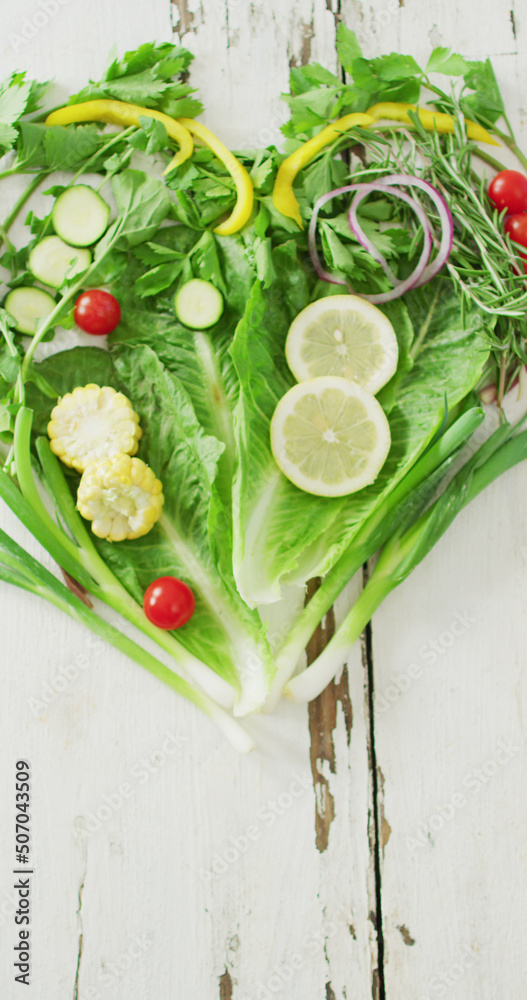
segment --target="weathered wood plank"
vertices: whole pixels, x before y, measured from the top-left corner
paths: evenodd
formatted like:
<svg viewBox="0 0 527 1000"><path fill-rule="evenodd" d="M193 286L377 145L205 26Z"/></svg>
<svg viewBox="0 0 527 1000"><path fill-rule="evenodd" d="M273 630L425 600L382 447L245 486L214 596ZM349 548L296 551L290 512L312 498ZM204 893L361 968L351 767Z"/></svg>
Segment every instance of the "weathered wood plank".
<svg viewBox="0 0 527 1000"><path fill-rule="evenodd" d="M495 485L459 518L424 564L386 602L373 620L373 662L375 681L375 743L381 794L378 806L384 846L381 862L386 997L391 1000L412 996L424 1000L445 995L455 1000L471 996L489 1000L499 994L521 995L517 956L526 925L516 901L524 897L527 872L520 834L527 816L519 790L526 779L523 722L526 694L521 672L525 639L523 601L527 580L527 566L522 548L526 528L523 498L527 472L521 466ZM444 44L473 58L491 56L514 128L522 125L524 101L518 58L524 28L517 6L429 3L425 9L414 0L391 4L380 0L364 6L343 0L342 16L356 31L368 56L397 49L425 62L432 47Z"/></svg>
<svg viewBox="0 0 527 1000"><path fill-rule="evenodd" d="M34 997L84 1000L182 995L257 1000L266 990L296 999L370 995L376 973L375 904L370 847L372 810L363 670L358 650L350 660L350 681L325 698L329 713L323 747L311 751L308 711L284 706L275 718L255 720L264 752L240 760L205 719L123 658L102 646L91 645L88 634L45 606L5 587L1 589L5 624L2 689L0 782L6 803L11 802L13 762L26 754L33 763L35 882L34 911ZM289 64L311 57L333 66L335 19L325 0L244 4L217 0L173 6L158 0L146 9L138 1L105 5L98 0L87 9L66 5L15 53L4 40L4 73L19 65L39 77L57 76L57 99L99 72L114 38L120 51L151 37L170 38L172 21L196 56L192 78L204 98L207 122L233 146L276 141L285 112L278 95L286 87ZM0 978L10 966L13 924L8 916L0 940ZM0 816L0 839L9 857L12 818L8 810ZM35 8L26 0L7 23L14 33ZM0 898L10 890L9 866L0 873ZM310 766L310 752L317 777L317 798ZM2 511L2 524L12 530L12 520Z"/></svg>
<svg viewBox="0 0 527 1000"><path fill-rule="evenodd" d="M308 776L310 752L317 799L309 776L309 790L246 857L243 871L228 873L210 885L210 912L221 913L237 939L237 949L226 952L227 935L221 923L214 947L219 977L225 967L230 978L222 980L224 990L232 983L233 995L248 999L283 991L292 998L310 996L370 995L376 956L374 929L367 916L374 907L369 829L370 785L368 767L368 729L364 708L364 682L359 655L353 654L353 677L348 695L344 681L339 692L329 692L313 711L326 716L322 747L318 742L317 728L312 716L310 751L305 714L283 707L277 718L266 722L278 744L272 750L273 761L254 763L257 787L266 789L262 801L272 802L271 788L280 801L280 782L285 803L291 778L291 760L296 761L297 774ZM176 21L183 28L192 18L192 30L183 34L183 41L197 54L192 74L207 104L204 119L235 147L280 141L279 126L286 116L278 95L287 85L289 65L312 57L334 67L335 18L325 3L296 2L285 8L278 3L227 4L228 20L223 20L225 7L190 2L176 5ZM261 813L262 794L243 783L243 797L255 817ZM229 35L230 45L218 60L216 43L218 29ZM253 896L257 886L265 887L265 898ZM284 741L284 725L293 728Z"/></svg>

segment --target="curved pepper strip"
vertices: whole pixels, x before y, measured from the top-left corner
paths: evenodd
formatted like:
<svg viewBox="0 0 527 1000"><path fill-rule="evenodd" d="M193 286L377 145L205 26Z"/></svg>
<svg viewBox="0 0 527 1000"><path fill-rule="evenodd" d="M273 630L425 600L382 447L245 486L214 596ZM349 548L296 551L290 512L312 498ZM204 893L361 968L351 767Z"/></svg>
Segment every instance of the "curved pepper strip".
<svg viewBox="0 0 527 1000"><path fill-rule="evenodd" d="M453 117L448 114L430 111L413 104L391 102L377 103L365 112L376 121L385 119L403 122L409 125L413 124L408 112L417 112L420 122L427 131L437 131L443 133L454 133L455 121ZM483 127L466 118L467 138L491 145L500 145Z"/></svg>
<svg viewBox="0 0 527 1000"><path fill-rule="evenodd" d="M220 235L230 235L235 233L243 227L250 217L253 208L254 192L252 181L248 171L224 144L204 125L189 118L180 118L180 123L194 136L210 149L224 165L235 181L237 196L237 200L231 215L222 223L215 227L214 232ZM169 164L164 172L166 174L176 166L176 157Z"/></svg>
<svg viewBox="0 0 527 1000"><path fill-rule="evenodd" d="M171 162L171 170L185 161L192 155L194 145L192 137L188 129L171 117L153 109L114 100L99 99L78 104L65 106L51 113L46 120L46 125L65 125L73 123L88 121L97 121L120 125L125 127L134 126L140 127L140 117L154 118L160 121L165 125L168 135L179 143L180 149Z"/></svg>
<svg viewBox="0 0 527 1000"><path fill-rule="evenodd" d="M297 199L293 191L293 184L298 172L312 160L317 153L355 126L366 127L374 122L374 117L368 113L352 113L341 118L325 128L315 136L307 141L292 154L283 161L278 171L273 191L273 204L284 215L294 219L302 229L303 224Z"/></svg>

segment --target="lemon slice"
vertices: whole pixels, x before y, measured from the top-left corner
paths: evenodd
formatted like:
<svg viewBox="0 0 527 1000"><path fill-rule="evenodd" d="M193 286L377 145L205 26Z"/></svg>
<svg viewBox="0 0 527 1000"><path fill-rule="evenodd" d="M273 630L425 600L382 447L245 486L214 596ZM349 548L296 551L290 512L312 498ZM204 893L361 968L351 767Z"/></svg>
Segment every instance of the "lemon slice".
<svg viewBox="0 0 527 1000"><path fill-rule="evenodd" d="M310 304L300 312L291 325L287 337L285 349L289 366L298 382L325 375L339 376L351 380L374 394L392 377L396 370L398 358L398 343L392 324L376 306L355 295L336 295L322 298Z"/></svg>
<svg viewBox="0 0 527 1000"><path fill-rule="evenodd" d="M271 445L274 457L282 472L299 488L310 493L327 497L336 497L353 493L372 483L386 460L391 442L389 424L381 406L372 394L349 380L334 376L323 376L299 384L290 389L278 404L271 420Z"/></svg>

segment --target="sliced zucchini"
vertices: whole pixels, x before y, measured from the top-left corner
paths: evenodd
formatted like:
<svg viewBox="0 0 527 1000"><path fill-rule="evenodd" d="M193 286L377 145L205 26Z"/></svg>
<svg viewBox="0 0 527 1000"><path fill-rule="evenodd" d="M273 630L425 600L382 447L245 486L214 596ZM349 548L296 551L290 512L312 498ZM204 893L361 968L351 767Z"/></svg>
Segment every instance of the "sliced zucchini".
<svg viewBox="0 0 527 1000"><path fill-rule="evenodd" d="M110 212L110 208L97 192L87 185L78 184L66 189L56 200L52 212L52 221L56 233L66 243L76 247L87 247L98 241L107 229Z"/></svg>
<svg viewBox="0 0 527 1000"><path fill-rule="evenodd" d="M182 324L194 329L204 329L212 326L218 321L223 312L224 304L222 295L212 283L201 279L192 279L183 285L176 294L174 304L177 317Z"/></svg>
<svg viewBox="0 0 527 1000"><path fill-rule="evenodd" d="M4 304L5 309L16 321L18 331L24 334L33 335L36 331L37 322L41 319L45 319L53 310L56 304L54 299L49 293L37 288L20 286L9 293Z"/></svg>
<svg viewBox="0 0 527 1000"><path fill-rule="evenodd" d="M29 268L38 280L47 285L57 288L63 284L66 276L70 277L85 270L91 262L91 253L88 249L75 248L67 244L58 236L50 236L45 238L32 249L29 256Z"/></svg>

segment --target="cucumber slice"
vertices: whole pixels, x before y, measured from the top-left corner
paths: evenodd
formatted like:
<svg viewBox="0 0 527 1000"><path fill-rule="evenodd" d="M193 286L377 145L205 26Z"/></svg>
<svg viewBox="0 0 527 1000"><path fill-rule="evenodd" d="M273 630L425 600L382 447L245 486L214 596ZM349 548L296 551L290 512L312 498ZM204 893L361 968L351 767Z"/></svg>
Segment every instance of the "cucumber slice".
<svg viewBox="0 0 527 1000"><path fill-rule="evenodd" d="M176 294L174 302L176 315L182 324L193 329L205 329L215 324L219 319L223 311L224 304L222 295L212 283L201 279L193 279L183 285Z"/></svg>
<svg viewBox="0 0 527 1000"><path fill-rule="evenodd" d="M108 204L89 186L80 184L68 188L56 199L52 212L52 221L56 233L66 243L76 247L87 247L98 241L107 229L110 212Z"/></svg>
<svg viewBox="0 0 527 1000"><path fill-rule="evenodd" d="M70 277L85 270L91 262L91 252L86 249L74 248L66 243L58 236L50 236L45 238L30 251L28 264L30 269L37 279L50 286L57 288L63 284L66 276Z"/></svg>
<svg viewBox="0 0 527 1000"><path fill-rule="evenodd" d="M4 304L5 309L16 321L18 331L25 334L33 335L36 331L37 320L46 318L55 308L56 302L50 294L38 288L20 286L9 293Z"/></svg>

